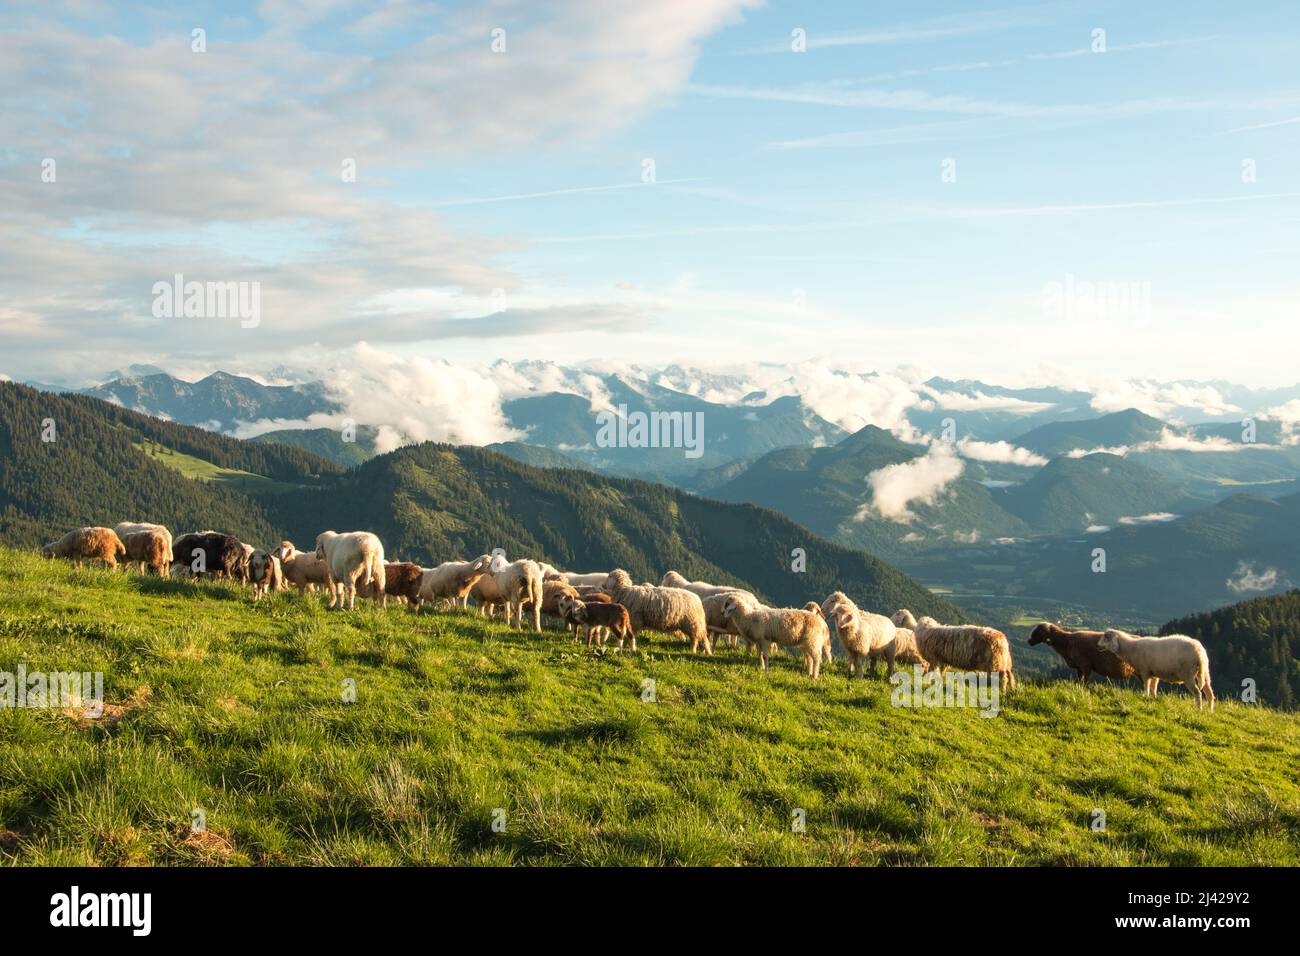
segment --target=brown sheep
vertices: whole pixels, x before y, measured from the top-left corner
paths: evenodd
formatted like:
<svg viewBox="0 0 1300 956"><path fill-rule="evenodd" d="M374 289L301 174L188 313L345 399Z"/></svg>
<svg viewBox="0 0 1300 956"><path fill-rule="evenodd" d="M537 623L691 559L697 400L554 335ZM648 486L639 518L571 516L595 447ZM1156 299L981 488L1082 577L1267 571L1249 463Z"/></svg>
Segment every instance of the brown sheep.
<svg viewBox="0 0 1300 956"><path fill-rule="evenodd" d="M126 559L142 573L147 569L162 577L168 577L172 558L170 536L161 531L145 530L128 533L121 537L125 552Z"/></svg>
<svg viewBox="0 0 1300 956"><path fill-rule="evenodd" d="M384 594L405 599L411 611L419 613L422 601L420 588L425 569L411 562L384 562L385 573L383 587ZM372 590L376 590L377 581L373 581Z"/></svg>
<svg viewBox="0 0 1300 956"><path fill-rule="evenodd" d="M118 561L126 556L125 546L114 531L108 527L81 527L68 532L59 539L45 544L41 549L42 556L48 558L58 557L71 559L77 567L81 567L83 561L101 561L111 569L116 570Z"/></svg>
<svg viewBox="0 0 1300 956"><path fill-rule="evenodd" d="M1098 644L1104 632L1093 630L1070 631L1048 622L1042 622L1035 627L1028 640L1030 647L1045 643L1053 649L1078 676L1080 682L1086 684L1093 672L1109 678L1124 680L1135 676L1135 669L1112 652L1101 649Z"/></svg>

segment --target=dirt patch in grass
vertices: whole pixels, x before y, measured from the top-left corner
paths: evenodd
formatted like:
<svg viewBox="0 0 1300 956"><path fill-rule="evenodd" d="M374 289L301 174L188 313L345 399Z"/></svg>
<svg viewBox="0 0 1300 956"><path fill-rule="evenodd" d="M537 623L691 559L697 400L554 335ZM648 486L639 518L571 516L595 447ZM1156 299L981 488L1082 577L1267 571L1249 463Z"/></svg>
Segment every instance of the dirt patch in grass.
<svg viewBox="0 0 1300 956"><path fill-rule="evenodd" d="M112 727L131 714L146 707L151 700L152 692L150 687L144 685L137 688L126 701L121 704L105 702L101 705L90 705L80 704L63 709L62 713L74 721L78 729L88 729L92 727Z"/></svg>

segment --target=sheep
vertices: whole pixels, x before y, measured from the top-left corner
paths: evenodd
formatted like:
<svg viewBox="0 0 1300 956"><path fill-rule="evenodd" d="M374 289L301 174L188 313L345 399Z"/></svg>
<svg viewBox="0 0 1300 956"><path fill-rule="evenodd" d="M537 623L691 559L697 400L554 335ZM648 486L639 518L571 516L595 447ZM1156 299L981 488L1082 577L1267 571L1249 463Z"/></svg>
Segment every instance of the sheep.
<svg viewBox="0 0 1300 956"><path fill-rule="evenodd" d="M570 586L576 587L583 586L593 586L600 587L608 576L608 572L575 573L573 572L560 572Z"/></svg>
<svg viewBox="0 0 1300 956"><path fill-rule="evenodd" d="M458 607L465 607L472 588L487 571L492 562L492 556L485 554L472 561L462 561L456 560L444 562L424 572L420 582L419 595L422 601L434 602L445 600Z"/></svg>
<svg viewBox="0 0 1300 956"><path fill-rule="evenodd" d="M412 613L418 613L421 606L420 588L426 569L410 562L385 562L383 589L385 595L405 600ZM378 586L372 582L372 592Z"/></svg>
<svg viewBox="0 0 1300 956"><path fill-rule="evenodd" d="M705 611L706 623L709 633L715 637L715 643L718 635L727 640L732 646L736 645L739 635L734 622L724 617L722 612L727 598L733 595L755 606L760 606L761 602L750 592L738 589L733 589L706 596L701 595L701 602Z"/></svg>
<svg viewBox="0 0 1300 956"><path fill-rule="evenodd" d="M358 585L364 594L371 593L372 586L382 607L386 605L384 555L383 545L374 533L361 531L338 533L331 530L318 534L316 542L316 557L325 561L329 575L327 587L330 593L329 608L341 608L346 594L348 610L353 609Z"/></svg>
<svg viewBox="0 0 1300 956"><path fill-rule="evenodd" d="M851 674L862 678L865 664L869 664L872 677L876 675L878 662L884 659L886 678L894 672L899 645L895 642L898 628L890 618L860 609L848 597L838 593L824 601L823 608L828 602L832 609L828 618L834 622L837 637L848 658Z"/></svg>
<svg viewBox="0 0 1300 956"><path fill-rule="evenodd" d="M803 650L809 676L815 680L819 677L823 651L830 638L826 622L821 615L804 609L756 607L732 594L725 602L723 613L728 619L734 620L741 637L757 649L762 670L766 672L770 646L774 644Z"/></svg>
<svg viewBox="0 0 1300 956"><path fill-rule="evenodd" d="M562 617L559 608L559 600L566 595L575 599L579 597L577 590L569 585L561 578L552 578L547 580L544 576L542 586L541 614L553 617ZM532 611L532 604L531 600L524 604L524 610ZM566 630L570 627L566 621Z"/></svg>
<svg viewBox="0 0 1300 956"><path fill-rule="evenodd" d="M1129 664L1145 683L1144 694L1153 698L1158 695L1159 680L1183 684L1196 692L1199 711L1208 697L1211 713L1215 708L1215 697L1211 684L1210 670L1207 652L1201 642L1185 635L1170 635L1158 637L1141 637L1114 629L1107 629L1098 642L1099 649L1115 654L1119 659Z"/></svg>
<svg viewBox="0 0 1300 956"><path fill-rule="evenodd" d="M118 561L126 556L125 546L114 530L104 527L89 526L70 531L57 540L46 543L40 550L44 558L71 558L77 567L81 567L83 561L101 560L110 570L116 570Z"/></svg>
<svg viewBox="0 0 1300 956"><path fill-rule="evenodd" d="M622 651L625 641L630 641L630 650L636 652L636 637L631 625L627 609L619 603L586 602L574 596L563 594L558 598L558 605L565 620L573 623L576 633L579 628L586 628L588 649L597 638L601 648L611 633L619 638L618 649Z"/></svg>
<svg viewBox="0 0 1300 956"><path fill-rule="evenodd" d="M168 577L171 563L171 537L162 530L137 530L118 535L124 546L126 559L142 573L147 568L161 577Z"/></svg>
<svg viewBox="0 0 1300 956"><path fill-rule="evenodd" d="M725 585L714 585L701 581L690 581L674 570L670 570L664 575L659 584L660 587L672 587L690 591L703 598L728 592L744 590L738 587Z"/></svg>
<svg viewBox="0 0 1300 956"><path fill-rule="evenodd" d="M1009 643L1003 633L993 628L971 625L942 625L927 615L918 621L908 609L901 609L891 618L895 626L908 628L914 632L917 650L933 666L941 670L947 666L963 670L993 673L998 674L1000 690L1015 689L1015 680Z"/></svg>
<svg viewBox="0 0 1300 956"><path fill-rule="evenodd" d="M284 540L272 554L279 560L284 581L297 587L299 594L312 590L317 583L328 588L329 584L328 569L324 561L318 558L314 552L303 552L296 549L291 541Z"/></svg>
<svg viewBox="0 0 1300 956"><path fill-rule="evenodd" d="M627 609L632 626L638 631L648 628L668 633L679 632L691 643L692 653L697 653L701 643L707 655L714 653L703 606L698 595L682 589L633 584L627 572L617 568L606 577L601 590Z"/></svg>
<svg viewBox="0 0 1300 956"><path fill-rule="evenodd" d="M928 671L931 666L918 649L916 638L914 632L907 628L896 626L894 641L894 663L910 666L919 666L923 673Z"/></svg>
<svg viewBox="0 0 1300 956"><path fill-rule="evenodd" d="M803 609L815 614L825 620L825 617L820 606L814 601L807 601ZM828 664L832 662L833 658L832 650L832 643L828 640L823 647L823 662Z"/></svg>
<svg viewBox="0 0 1300 956"><path fill-rule="evenodd" d="M512 619L521 630L523 626L523 604L531 602L533 628L536 633L541 633L541 608L543 596L543 583L541 567L538 563L529 559L523 559L502 565L494 560L495 570L490 570L480 578L471 590L483 613L490 616L491 610L496 604L504 604L507 626L512 626Z"/></svg>
<svg viewBox="0 0 1300 956"><path fill-rule="evenodd" d="M184 534L174 540L172 556L173 569L184 569L195 575L210 575L217 578L227 577L247 584L249 573L248 554L243 543L238 538L215 531L203 531Z"/></svg>
<svg viewBox="0 0 1300 956"><path fill-rule="evenodd" d="M1111 652L1102 650L1098 645L1104 632L1093 630L1070 631L1048 622L1042 622L1035 627L1028 638L1028 646L1046 644L1054 650L1077 675L1080 683L1086 684L1093 671L1105 677L1123 680L1136 676L1134 668Z"/></svg>
<svg viewBox="0 0 1300 956"><path fill-rule="evenodd" d="M281 563L278 557L261 549L255 549L249 561L249 578L253 587L254 601L258 600L270 591L281 591L286 589Z"/></svg>
<svg viewBox="0 0 1300 956"><path fill-rule="evenodd" d="M169 529L162 525L145 522L129 522L123 521L114 526L114 531L125 545L126 535L141 532L149 531L156 532L162 535L165 541L165 548L168 555L168 566L170 566L171 556L173 545L173 537ZM162 576L167 576L165 571Z"/></svg>

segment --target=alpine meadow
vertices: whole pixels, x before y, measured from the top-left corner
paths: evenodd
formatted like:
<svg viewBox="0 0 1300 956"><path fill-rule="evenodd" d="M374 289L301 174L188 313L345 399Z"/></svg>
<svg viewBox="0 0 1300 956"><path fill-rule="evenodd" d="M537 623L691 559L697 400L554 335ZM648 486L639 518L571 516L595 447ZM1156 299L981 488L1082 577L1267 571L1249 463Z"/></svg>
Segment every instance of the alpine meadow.
<svg viewBox="0 0 1300 956"><path fill-rule="evenodd" d="M842 901L891 927L1083 940L1140 929L1191 930L1248 946L1250 930L1283 931L1300 875L1300 298L1293 262L1300 211L1300 9L1293 4L1075 2L977 7L948 0L794 3L789 0L238 0L165 5L19 0L0 15L0 498L0 911L32 945L41 933L232 942L258 937L338 947L442 921L569 943L556 914L582 906L587 929L696 939L699 919L644 908L647 891L754 915L754 876L773 898L823 917Z"/></svg>

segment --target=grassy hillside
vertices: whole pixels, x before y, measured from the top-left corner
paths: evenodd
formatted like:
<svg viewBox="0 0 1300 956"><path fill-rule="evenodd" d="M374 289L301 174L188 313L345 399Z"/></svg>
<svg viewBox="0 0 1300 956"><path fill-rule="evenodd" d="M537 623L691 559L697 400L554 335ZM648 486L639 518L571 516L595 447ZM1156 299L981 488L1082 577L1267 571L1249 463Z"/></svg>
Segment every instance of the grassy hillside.
<svg viewBox="0 0 1300 956"><path fill-rule="evenodd" d="M283 429L266 432L248 439L254 443L273 443L300 448L327 459L343 467L351 467L368 459L375 454L374 445L377 429L370 426L360 425L356 427L355 441L344 442L341 430L330 428Z"/></svg>
<svg viewBox="0 0 1300 956"><path fill-rule="evenodd" d="M397 608L327 614L316 601L280 594L256 605L230 584L169 582L43 562L29 554L0 549L0 669L103 671L110 710L98 723L47 710L0 710L0 861L27 864L981 864L1300 865L1297 717L1224 699L1216 714L1198 713L1182 693L1147 702L1127 688L1027 684L990 719L968 709L893 708L885 682L847 680L841 663L814 685L786 655L763 677L752 657L727 649L710 659L692 658L678 642L652 638L640 655L589 654L558 632L528 637L456 612L411 615ZM189 831L195 808L205 812L207 833ZM343 681L356 681L356 703L342 702ZM806 813L806 833L792 833L792 814ZM1096 809L1105 810L1105 830L1090 828ZM655 681L655 700L641 700L646 679Z"/></svg>

